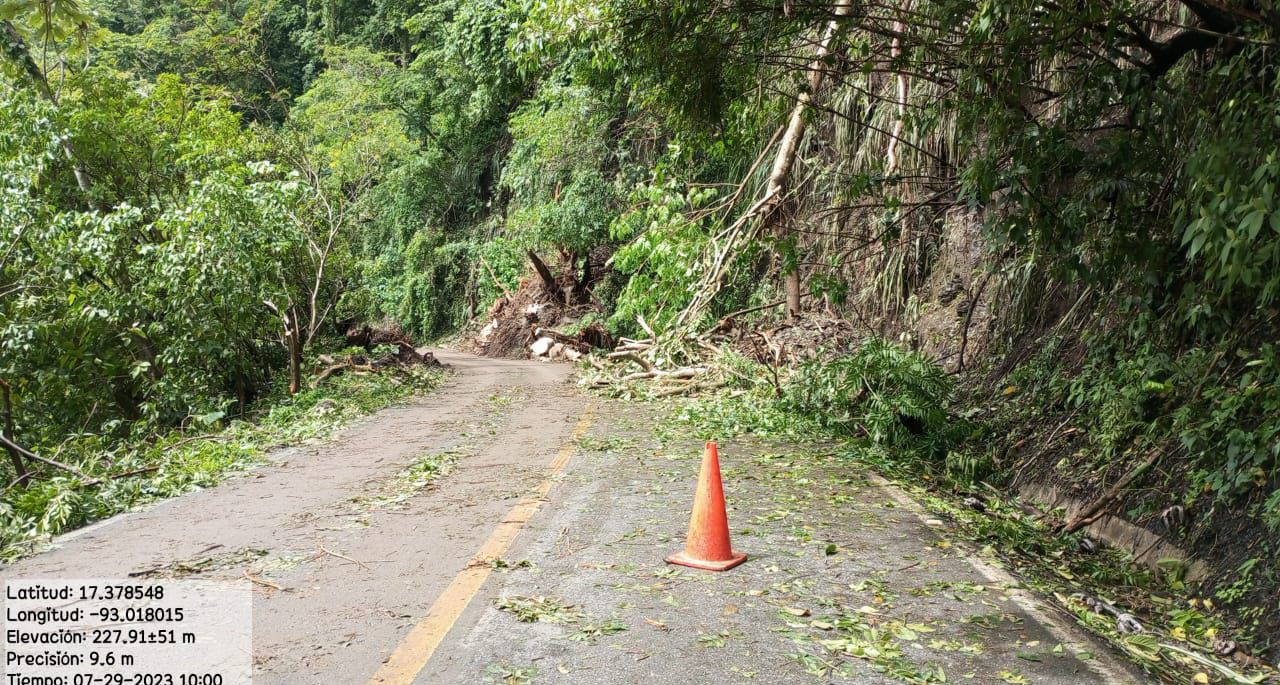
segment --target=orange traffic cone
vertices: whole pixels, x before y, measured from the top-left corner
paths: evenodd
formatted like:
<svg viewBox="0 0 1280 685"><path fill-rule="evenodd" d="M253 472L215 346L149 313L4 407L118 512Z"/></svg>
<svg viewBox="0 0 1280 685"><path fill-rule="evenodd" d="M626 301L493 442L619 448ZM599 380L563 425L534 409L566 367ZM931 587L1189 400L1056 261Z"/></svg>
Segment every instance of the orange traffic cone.
<svg viewBox="0 0 1280 685"><path fill-rule="evenodd" d="M706 445L696 492L685 549L666 558L666 562L705 570L724 571L740 564L747 559L746 554L734 554L731 545L716 442L710 440Z"/></svg>

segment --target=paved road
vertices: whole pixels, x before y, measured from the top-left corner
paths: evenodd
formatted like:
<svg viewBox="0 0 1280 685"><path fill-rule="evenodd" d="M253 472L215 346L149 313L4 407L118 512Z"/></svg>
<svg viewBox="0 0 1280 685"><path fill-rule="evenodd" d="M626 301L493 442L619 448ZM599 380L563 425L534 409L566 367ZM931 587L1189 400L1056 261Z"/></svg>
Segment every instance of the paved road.
<svg viewBox="0 0 1280 685"><path fill-rule="evenodd" d="M573 388L566 365L481 359L457 353L437 353L456 372L445 386L415 404L384 410L326 444L283 451L269 465L210 489L115 518L60 539L54 549L1 570L5 577L121 577L135 573L219 579L258 578L283 589L254 585L254 653L257 685L524 682L568 683L887 682L886 669L904 677L943 670L948 682L1141 683L1124 664L1057 619L1001 572L978 563L919 516L913 503L895 489L830 458L742 440L724 444L725 476L737 546L753 557L735 571L718 575L668 568L661 558L680 547L701 443L671 432L662 415L641 406L590 399ZM447 452L457 457L457 469L427 490L408 497L396 490L396 478L416 457ZM520 622L510 608L531 602L547 621ZM843 638L849 655L829 648Z"/></svg>

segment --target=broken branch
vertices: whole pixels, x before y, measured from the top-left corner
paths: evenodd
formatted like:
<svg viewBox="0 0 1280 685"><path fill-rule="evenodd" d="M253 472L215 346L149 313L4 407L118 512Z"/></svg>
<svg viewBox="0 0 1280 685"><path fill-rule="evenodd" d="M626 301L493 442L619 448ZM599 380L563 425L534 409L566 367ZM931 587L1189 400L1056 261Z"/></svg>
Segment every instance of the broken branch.
<svg viewBox="0 0 1280 685"><path fill-rule="evenodd" d="M1072 533L1090 524L1105 514L1105 509L1109 504L1120 496L1124 490L1154 465L1163 453L1159 451L1155 451L1143 462L1131 470L1096 500L1078 513L1064 528L1064 533Z"/></svg>
<svg viewBox="0 0 1280 685"><path fill-rule="evenodd" d="M93 477L74 467L49 458L43 457L28 450L13 442L6 436L0 434L0 444L12 452L16 452L24 457L68 472L80 478L83 485L87 486L101 484L101 480Z"/></svg>
<svg viewBox="0 0 1280 685"><path fill-rule="evenodd" d="M654 372L655 368L652 363L637 354L633 351L620 351L607 354L605 358L612 359L620 359L632 361L644 368L648 372Z"/></svg>

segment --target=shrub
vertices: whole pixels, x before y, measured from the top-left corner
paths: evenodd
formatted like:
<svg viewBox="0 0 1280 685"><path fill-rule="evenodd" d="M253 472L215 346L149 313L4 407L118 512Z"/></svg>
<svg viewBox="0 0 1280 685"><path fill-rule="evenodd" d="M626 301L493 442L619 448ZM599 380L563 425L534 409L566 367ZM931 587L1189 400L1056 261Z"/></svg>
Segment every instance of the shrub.
<svg viewBox="0 0 1280 685"><path fill-rule="evenodd" d="M953 392L952 384L941 368L926 357L879 339L872 338L864 341L855 354L828 362L813 361L802 364L788 381L783 401L789 408L813 417L828 428L844 434L864 437L879 445L917 450L929 456L942 456L960 435L961 424L954 422L946 409Z"/></svg>

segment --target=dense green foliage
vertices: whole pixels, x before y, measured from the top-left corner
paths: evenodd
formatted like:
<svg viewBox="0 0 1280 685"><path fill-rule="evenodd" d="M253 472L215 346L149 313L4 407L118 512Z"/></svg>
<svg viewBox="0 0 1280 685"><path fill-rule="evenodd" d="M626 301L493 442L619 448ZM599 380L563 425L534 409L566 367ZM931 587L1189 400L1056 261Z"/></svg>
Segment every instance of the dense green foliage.
<svg viewBox="0 0 1280 685"><path fill-rule="evenodd" d="M168 79L145 98L131 93L107 112L69 113L74 124L92 126L107 140L149 140L155 146L130 158L130 150L102 150L84 143L76 149L100 154L126 167L145 169L144 153L172 174L120 173L120 188L101 187L104 194L119 194L109 211L58 205L56 198L32 191L47 182L39 173L58 162L57 138L65 135L46 104L16 98L0 115L16 117L4 150L13 161L5 173L4 223L13 230L4 266L5 305L0 312L4 354L3 377L12 379L15 412L38 443L62 438L56 431L41 435L35 431L69 426L128 431L119 421L142 421L161 428L221 409L210 388L241 389L261 378L276 350L259 342L276 327L261 300L288 297L290 274L281 266L294 261L303 241L285 218L283 207L297 190L289 183L271 179L271 166L237 160L235 146L242 142L235 117L217 106L183 111L181 86ZM278 225L277 232L249 229ZM175 185L185 175L199 180ZM126 126L143 131L111 130Z"/></svg>
<svg viewBox="0 0 1280 685"><path fill-rule="evenodd" d="M879 339L872 338L864 341L854 354L830 362L810 361L800 366L788 381L788 408L813 417L822 425L838 433L865 437L873 443L909 450L918 448L925 456L940 457L963 436L956 432L963 427L953 424L947 408L952 398L952 384L940 367L922 355L907 351Z"/></svg>
<svg viewBox="0 0 1280 685"><path fill-rule="evenodd" d="M102 479L102 483L87 488L78 475L59 473L39 480L8 494L0 506L0 561L9 561L32 552L49 537L145 503L214 485L233 473L262 463L270 450L324 437L358 417L437 386L444 377L443 371L418 371L406 378L384 375L365 377L349 375L289 397L281 385L262 403L267 411L226 422L219 430L214 428L215 417L205 417L194 428L214 432L197 434L175 429L131 441L91 434L79 435L63 443L59 456L91 454L97 458L83 462L85 476Z"/></svg>

